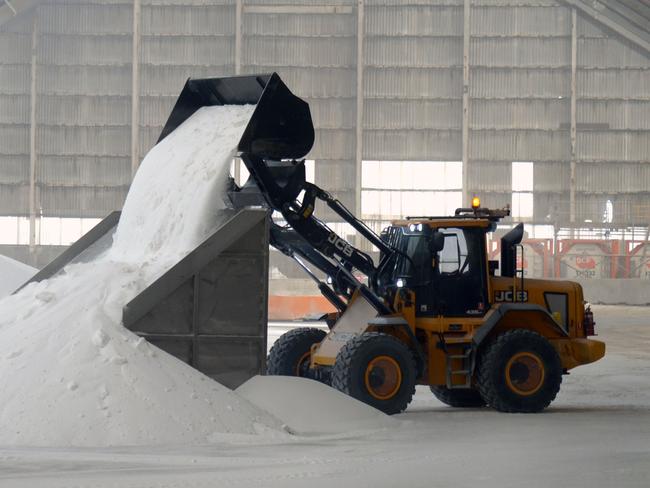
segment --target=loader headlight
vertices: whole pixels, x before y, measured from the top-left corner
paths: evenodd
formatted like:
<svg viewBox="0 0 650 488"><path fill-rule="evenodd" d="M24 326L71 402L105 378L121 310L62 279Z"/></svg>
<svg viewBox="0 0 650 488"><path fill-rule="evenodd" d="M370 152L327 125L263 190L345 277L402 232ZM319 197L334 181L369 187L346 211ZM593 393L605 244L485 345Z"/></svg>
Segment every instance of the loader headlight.
<svg viewBox="0 0 650 488"><path fill-rule="evenodd" d="M401 288L404 287L404 280L402 278L398 278L396 282L396 284L397 288Z"/></svg>

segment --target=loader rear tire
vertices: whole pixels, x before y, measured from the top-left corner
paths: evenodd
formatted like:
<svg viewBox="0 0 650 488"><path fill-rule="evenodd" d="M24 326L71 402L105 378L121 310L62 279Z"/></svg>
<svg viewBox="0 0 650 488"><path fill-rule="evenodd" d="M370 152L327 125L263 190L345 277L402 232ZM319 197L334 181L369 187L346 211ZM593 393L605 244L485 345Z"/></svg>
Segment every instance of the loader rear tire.
<svg viewBox="0 0 650 488"><path fill-rule="evenodd" d="M314 328L297 328L287 332L278 338L269 353L267 360L267 374L272 375L291 376L308 377L309 362L311 349L312 345L319 343L325 338L326 332L320 329Z"/></svg>
<svg viewBox="0 0 650 488"><path fill-rule="evenodd" d="M547 339L535 332L524 329L514 329L501 334L482 351L479 358L477 384L481 395L489 405L498 411L518 413L533 413L542 411L554 400L560 388L562 377L562 367L560 359L555 349Z"/></svg>
<svg viewBox="0 0 650 488"><path fill-rule="evenodd" d="M476 408L485 406L486 403L481 396L478 390L474 389L452 389L442 386L430 386L431 391L438 400L452 407L461 408Z"/></svg>
<svg viewBox="0 0 650 488"><path fill-rule="evenodd" d="M354 337L345 344L338 354L333 368L331 386L389 415L400 413L406 409L415 392L416 372L416 363L413 353L403 342L388 334L369 332Z"/></svg>

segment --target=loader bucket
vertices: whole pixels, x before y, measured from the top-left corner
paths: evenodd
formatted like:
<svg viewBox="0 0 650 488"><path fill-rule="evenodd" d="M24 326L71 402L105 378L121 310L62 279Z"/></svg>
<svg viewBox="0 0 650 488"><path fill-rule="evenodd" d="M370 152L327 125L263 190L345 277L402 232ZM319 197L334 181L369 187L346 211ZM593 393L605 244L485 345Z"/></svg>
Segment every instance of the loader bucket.
<svg viewBox="0 0 650 488"><path fill-rule="evenodd" d="M274 160L301 158L309 152L314 142L314 130L308 103L292 94L276 73L271 74L202 79L188 79L157 142L162 140L202 106L255 104L256 107L238 145L238 151Z"/></svg>

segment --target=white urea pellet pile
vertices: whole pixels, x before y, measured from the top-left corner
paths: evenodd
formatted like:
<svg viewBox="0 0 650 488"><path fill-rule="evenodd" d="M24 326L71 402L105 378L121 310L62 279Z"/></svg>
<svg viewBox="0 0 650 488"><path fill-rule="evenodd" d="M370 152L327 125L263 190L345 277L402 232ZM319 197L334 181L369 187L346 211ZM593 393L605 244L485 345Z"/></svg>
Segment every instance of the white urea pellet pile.
<svg viewBox="0 0 650 488"><path fill-rule="evenodd" d="M176 443L204 443L226 438L225 434L252 434L275 431L280 425L275 418L183 363L154 347L121 326L122 307L149 283L204 239L216 223L215 210L221 207L226 178L235 148L252 113L253 106L203 107L152 150L143 161L129 192L111 249L92 262L68 266L58 277L26 287L19 294L0 299L0 445L88 446Z"/></svg>

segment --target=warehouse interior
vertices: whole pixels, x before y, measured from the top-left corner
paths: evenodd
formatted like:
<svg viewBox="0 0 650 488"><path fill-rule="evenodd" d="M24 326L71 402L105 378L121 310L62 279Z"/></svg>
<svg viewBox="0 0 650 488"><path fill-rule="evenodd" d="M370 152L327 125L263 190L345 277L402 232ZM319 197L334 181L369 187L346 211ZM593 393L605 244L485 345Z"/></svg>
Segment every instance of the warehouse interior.
<svg viewBox="0 0 650 488"><path fill-rule="evenodd" d="M647 486L650 462L650 327L650 0L0 0L0 370L0 486L23 487L324 487L399 486L635 488ZM305 177L290 204L281 199L294 188L273 189L264 174L296 176L304 158ZM271 126L275 138L270 144L260 134ZM303 202L317 193L316 209ZM444 261L451 241L455 258Z"/></svg>
<svg viewBox="0 0 650 488"><path fill-rule="evenodd" d="M308 157L316 183L334 194L379 231L391 219L419 213L448 214L475 195L491 207L512 206L514 219L526 222L530 239L577 238L620 243L609 277L640 277L641 265L625 265L632 252L647 254L639 245L648 240L650 169L650 121L648 5L637 1L613 1L596 8L586 1L450 1L282 2L249 1L197 2L84 2L12 0L0 6L1 129L0 172L3 253L40 267L110 212L121 207L135 169L156 139L185 78L277 71L311 107L317 132L316 145ZM323 208L322 219L335 224L337 217ZM354 232L339 225L340 232Z"/></svg>

